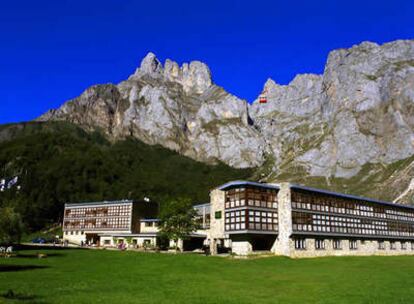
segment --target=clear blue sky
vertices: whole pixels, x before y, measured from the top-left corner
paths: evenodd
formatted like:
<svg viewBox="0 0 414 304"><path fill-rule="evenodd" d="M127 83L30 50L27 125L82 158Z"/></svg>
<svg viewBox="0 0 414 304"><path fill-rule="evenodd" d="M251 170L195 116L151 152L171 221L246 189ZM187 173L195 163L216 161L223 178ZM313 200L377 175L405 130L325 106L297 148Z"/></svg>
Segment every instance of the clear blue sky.
<svg viewBox="0 0 414 304"><path fill-rule="evenodd" d="M116 83L128 77L135 69L148 51L154 52L162 62L167 58L180 62L199 60L206 62L212 70L214 81L232 93L251 101L256 97L269 76L279 83L286 84L298 73L322 73L329 50L351 46L365 40L381 43L397 39L414 39L414 1L367 1L361 0L335 1L331 0L323 1L214 1L130 1L126 0L112 1L66 1L62 0L46 1L3 1L0 5L0 123L31 120L51 108L56 108L66 100L77 96L90 85L111 82Z"/></svg>

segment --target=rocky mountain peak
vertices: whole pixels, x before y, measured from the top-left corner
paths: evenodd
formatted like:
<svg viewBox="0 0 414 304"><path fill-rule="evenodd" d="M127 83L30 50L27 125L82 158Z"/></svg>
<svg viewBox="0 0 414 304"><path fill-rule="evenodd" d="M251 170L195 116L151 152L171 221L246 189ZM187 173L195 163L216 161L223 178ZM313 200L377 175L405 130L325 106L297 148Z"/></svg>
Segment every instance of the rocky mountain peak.
<svg viewBox="0 0 414 304"><path fill-rule="evenodd" d="M206 64L200 61L193 61L189 63L183 63L181 67L176 62L166 58L164 68L154 53L150 52L143 58L140 66L130 78L130 79L134 80L151 77L150 78L179 83L183 86L183 90L187 93L191 93L202 94L213 85L210 68Z"/></svg>
<svg viewBox="0 0 414 304"><path fill-rule="evenodd" d="M274 88L279 86L280 85L276 83L273 79L269 78L268 78L265 83L263 88L265 89L263 90L266 90Z"/></svg>
<svg viewBox="0 0 414 304"><path fill-rule="evenodd" d="M193 90L197 93L201 94L205 91L212 85L212 81L210 69L208 67L205 63L198 61L192 61L190 64L184 63L181 69L182 73L182 83L186 92Z"/></svg>
<svg viewBox="0 0 414 304"><path fill-rule="evenodd" d="M154 53L150 52L142 59L140 66L135 72L132 76L138 77L145 76L143 75L148 75L152 77L157 77L161 75L162 71L163 70L162 65Z"/></svg>

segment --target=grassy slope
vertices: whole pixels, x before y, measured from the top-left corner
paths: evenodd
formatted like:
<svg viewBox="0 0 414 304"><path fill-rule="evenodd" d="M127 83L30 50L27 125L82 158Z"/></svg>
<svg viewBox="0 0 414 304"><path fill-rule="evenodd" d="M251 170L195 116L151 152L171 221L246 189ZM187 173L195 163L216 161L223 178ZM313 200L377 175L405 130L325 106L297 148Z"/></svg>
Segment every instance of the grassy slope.
<svg viewBox="0 0 414 304"><path fill-rule="evenodd" d="M73 202L130 198L141 199L145 196L161 202L172 197L182 196L189 197L196 202L205 202L209 200L209 190L229 180L249 178L251 170L238 170L222 164L214 166L195 161L159 146L150 146L136 140L131 139L110 143L98 133L88 133L68 123L30 123L0 127L0 177L20 174L22 189L18 194L11 191L0 193L0 204L14 204L25 217L25 221L33 228L38 229L49 223L58 220L65 202Z"/></svg>
<svg viewBox="0 0 414 304"><path fill-rule="evenodd" d="M408 256L394 257L352 257L293 260L279 257L250 260L231 260L223 258L186 255L149 254L130 252L79 250L70 250L48 251L51 256L41 260L30 257L30 252L25 252L26 258L20 257L8 259L0 259L0 293L3 294L10 289L21 296L33 297L23 303L226 303L411 303L414 295L414 259ZM12 270L9 265L32 266L40 266L45 268Z"/></svg>

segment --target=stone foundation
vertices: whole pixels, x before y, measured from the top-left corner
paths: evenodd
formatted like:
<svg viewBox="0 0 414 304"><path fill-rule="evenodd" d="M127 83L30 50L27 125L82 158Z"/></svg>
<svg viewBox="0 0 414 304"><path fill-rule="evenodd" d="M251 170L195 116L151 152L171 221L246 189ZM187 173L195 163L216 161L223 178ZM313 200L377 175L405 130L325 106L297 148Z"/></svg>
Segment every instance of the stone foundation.
<svg viewBox="0 0 414 304"><path fill-rule="evenodd" d="M315 239L311 238L305 238L306 245L306 249L295 249L295 244L294 239L290 239L289 243L290 251L290 257L295 258L308 258L313 257L336 256L366 256L377 255L381 256L394 255L414 255L410 242L406 242L406 249L401 249L401 242L395 242L396 249L391 249L391 241L384 241L385 249L379 249L379 242L375 240L356 240L357 244L357 249L350 249L350 240L346 239L341 239L341 249L333 249L333 239L325 239L325 249L315 249Z"/></svg>

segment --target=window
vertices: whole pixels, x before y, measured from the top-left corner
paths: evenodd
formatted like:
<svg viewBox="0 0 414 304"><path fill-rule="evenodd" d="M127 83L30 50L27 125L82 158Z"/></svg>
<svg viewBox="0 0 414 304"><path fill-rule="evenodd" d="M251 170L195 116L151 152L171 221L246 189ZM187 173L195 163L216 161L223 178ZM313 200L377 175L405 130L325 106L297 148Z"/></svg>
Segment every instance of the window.
<svg viewBox="0 0 414 304"><path fill-rule="evenodd" d="M104 240L104 245L110 245L110 240Z"/></svg>
<svg viewBox="0 0 414 304"><path fill-rule="evenodd" d="M407 245L406 242L401 242L401 250L406 250L407 249Z"/></svg>
<svg viewBox="0 0 414 304"><path fill-rule="evenodd" d="M256 230L269 231L277 231L278 229L278 217L277 212L266 212L258 210L250 209L252 210L248 210L246 214L249 225L248 224L248 229ZM245 221L244 213L239 213L242 217L242 221ZM239 212L243 212L245 211L241 211Z"/></svg>
<svg viewBox="0 0 414 304"><path fill-rule="evenodd" d="M216 211L215 214L215 219L221 219L222 217L222 212L220 211Z"/></svg>
<svg viewBox="0 0 414 304"><path fill-rule="evenodd" d="M349 243L349 248L352 250L357 250L357 241L355 240L350 240Z"/></svg>
<svg viewBox="0 0 414 304"><path fill-rule="evenodd" d="M145 222L145 227L152 227L152 222Z"/></svg>
<svg viewBox="0 0 414 304"><path fill-rule="evenodd" d="M81 235L85 234L84 233L84 231L81 231Z"/></svg>
<svg viewBox="0 0 414 304"><path fill-rule="evenodd" d="M65 231L65 235L68 235L68 231Z"/></svg>
<svg viewBox="0 0 414 304"><path fill-rule="evenodd" d="M293 190L291 196L292 199L293 231L308 231L341 234L346 234L371 236L375 235L379 237L385 236L414 237L414 226L406 221L414 222L414 212L405 210L403 208L385 207L362 200L352 200L329 195L323 195L305 191ZM330 215L326 214L318 214L318 216L324 216L329 217L324 220L319 218L314 218L315 213L330 213ZM301 212L301 210L313 211L311 212ZM348 217L342 217L345 213ZM308 217L311 213L311 218ZM349 216L355 216L354 218Z"/></svg>
<svg viewBox="0 0 414 304"><path fill-rule="evenodd" d="M73 235L73 231L71 231L70 234Z"/></svg>
<svg viewBox="0 0 414 304"><path fill-rule="evenodd" d="M306 240L304 239L295 239L295 249L301 250L305 250L306 248Z"/></svg>
<svg viewBox="0 0 414 304"><path fill-rule="evenodd" d="M341 240L333 240L333 249L337 250L341 250L342 248Z"/></svg>
<svg viewBox="0 0 414 304"><path fill-rule="evenodd" d="M414 250L414 242L411 242L411 250Z"/></svg>
<svg viewBox="0 0 414 304"><path fill-rule="evenodd" d="M390 249L392 250L396 250L396 245L395 241L391 241L390 244Z"/></svg>
<svg viewBox="0 0 414 304"><path fill-rule="evenodd" d="M385 242L383 241L378 241L378 249L381 250L385 250Z"/></svg>
<svg viewBox="0 0 414 304"><path fill-rule="evenodd" d="M320 239L316 239L315 242L315 249L320 250L324 250L325 248L325 240Z"/></svg>

